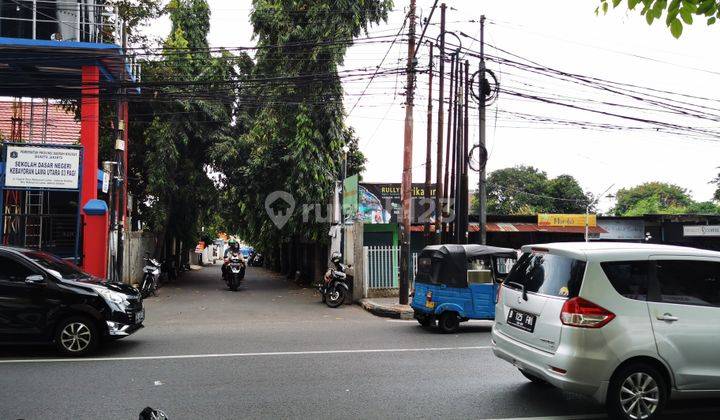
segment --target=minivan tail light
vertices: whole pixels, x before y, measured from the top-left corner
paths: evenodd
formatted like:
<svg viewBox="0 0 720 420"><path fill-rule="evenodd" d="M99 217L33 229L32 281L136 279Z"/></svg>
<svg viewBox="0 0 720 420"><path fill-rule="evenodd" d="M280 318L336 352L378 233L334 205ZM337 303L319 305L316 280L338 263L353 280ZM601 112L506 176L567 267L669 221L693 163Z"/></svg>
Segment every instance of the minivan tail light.
<svg viewBox="0 0 720 420"><path fill-rule="evenodd" d="M579 297L569 299L565 302L562 308L560 317L561 321L564 325L584 328L601 328L615 318L615 314L594 303Z"/></svg>

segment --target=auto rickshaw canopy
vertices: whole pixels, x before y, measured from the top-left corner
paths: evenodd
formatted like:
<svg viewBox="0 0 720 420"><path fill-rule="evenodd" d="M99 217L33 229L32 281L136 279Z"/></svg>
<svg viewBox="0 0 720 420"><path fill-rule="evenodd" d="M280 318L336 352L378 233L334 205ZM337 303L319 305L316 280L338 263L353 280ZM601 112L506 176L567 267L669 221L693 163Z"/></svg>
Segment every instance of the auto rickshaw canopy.
<svg viewBox="0 0 720 420"><path fill-rule="evenodd" d="M486 257L517 259L517 252L513 249L481 245L464 245L448 244L446 245L437 245L425 247L421 252L418 258L418 267L415 281L420 283L443 284L449 287L463 288L468 287L467 279L468 261L474 259Z"/></svg>

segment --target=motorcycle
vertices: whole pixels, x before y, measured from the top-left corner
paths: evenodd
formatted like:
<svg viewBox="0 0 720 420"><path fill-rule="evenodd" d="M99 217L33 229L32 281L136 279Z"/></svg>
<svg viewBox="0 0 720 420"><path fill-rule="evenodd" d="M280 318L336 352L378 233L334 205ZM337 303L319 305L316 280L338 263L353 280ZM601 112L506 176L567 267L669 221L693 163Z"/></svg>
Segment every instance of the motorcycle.
<svg viewBox="0 0 720 420"><path fill-rule="evenodd" d="M229 289L236 292L245 274L245 263L240 253L233 252L226 259L226 266L224 272L224 279Z"/></svg>
<svg viewBox="0 0 720 420"><path fill-rule="evenodd" d="M348 279L346 273L347 266L341 263L342 257L341 253L333 253L331 258L334 268L329 268L325 274L322 283L317 287L322 296L322 301L329 307L336 308L342 305L350 296L350 288Z"/></svg>
<svg viewBox="0 0 720 420"><path fill-rule="evenodd" d="M175 258L176 257L172 256L167 258L162 262L161 267L162 278L163 282L170 282L174 281L178 279L179 273L175 263Z"/></svg>
<svg viewBox="0 0 720 420"><path fill-rule="evenodd" d="M261 267L263 264L263 258L262 254L258 253L252 253L249 260L249 265L255 267Z"/></svg>
<svg viewBox="0 0 720 420"><path fill-rule="evenodd" d="M160 274L160 270L161 264L156 260L152 258L151 259L148 253L144 259L145 265L143 269L143 277L140 290L142 298L146 298L151 294L157 296L156 292L158 285L158 281Z"/></svg>

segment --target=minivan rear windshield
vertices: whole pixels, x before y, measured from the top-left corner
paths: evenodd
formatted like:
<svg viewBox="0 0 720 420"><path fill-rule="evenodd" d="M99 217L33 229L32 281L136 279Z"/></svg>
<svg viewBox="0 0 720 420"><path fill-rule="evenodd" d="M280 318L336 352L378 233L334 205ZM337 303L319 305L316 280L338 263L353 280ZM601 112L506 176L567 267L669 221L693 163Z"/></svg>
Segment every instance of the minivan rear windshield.
<svg viewBox="0 0 720 420"><path fill-rule="evenodd" d="M567 257L545 253L531 252L533 253L524 253L518 261L512 268L510 273L504 282L508 287L515 288L522 285L527 293L528 292L558 297L574 297L578 296L584 274L586 262Z"/></svg>

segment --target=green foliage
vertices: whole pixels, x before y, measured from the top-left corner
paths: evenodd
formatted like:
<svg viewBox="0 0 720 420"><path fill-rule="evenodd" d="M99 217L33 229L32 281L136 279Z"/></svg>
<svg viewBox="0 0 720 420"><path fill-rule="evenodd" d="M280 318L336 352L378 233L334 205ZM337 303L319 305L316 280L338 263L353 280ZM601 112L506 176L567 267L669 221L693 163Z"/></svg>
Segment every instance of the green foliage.
<svg viewBox="0 0 720 420"><path fill-rule="evenodd" d="M620 216L639 216L647 214L720 214L720 206L712 202L697 202L693 201L687 190L676 185L658 182L650 182L631 188L618 190L617 201L613 213Z"/></svg>
<svg viewBox="0 0 720 420"><path fill-rule="evenodd" d="M233 229L259 249L269 249L291 238L326 241L326 226L302 222L300 209L303 205L324 204L328 202L336 179L341 175L343 166L343 145L349 145L348 174L362 170L365 160L359 150L354 132L344 124L343 90L337 71L353 38L367 30L370 25L385 20L392 5L391 0L320 0L309 2L299 2L291 0L254 0L251 18L258 47L252 72L252 78L273 81L244 87L239 96L253 98L240 112L239 122L245 126L239 135L226 137L211 148L215 164L226 178L221 192L225 219ZM290 192L296 201L296 211L288 223L279 231L265 212L265 199L269 193L280 190Z"/></svg>
<svg viewBox="0 0 720 420"><path fill-rule="evenodd" d="M705 18L707 25L711 25L715 23L720 14L720 2L715 0L627 0L627 8L632 11L640 10L640 14L645 16L646 22L650 25L656 20L661 19L665 12L665 23L674 37L679 38L682 34L684 25L692 25L694 21L693 15ZM621 0L601 0L594 13L599 14L601 10L605 15L609 8L609 2L611 1L613 8L617 7L623 2ZM641 6L637 10L635 6Z"/></svg>
<svg viewBox="0 0 720 420"><path fill-rule="evenodd" d="M713 183L717 185L717 188L714 194L713 199L718 202L720 202L720 174L718 174L718 177L712 180L711 183Z"/></svg>
<svg viewBox="0 0 720 420"><path fill-rule="evenodd" d="M511 215L545 213L585 213L587 204L592 201L592 197L584 192L575 178L569 175L561 175L550 180L546 173L531 166L517 166L494 171L487 177L488 213L493 214Z"/></svg>
<svg viewBox="0 0 720 420"><path fill-rule="evenodd" d="M150 41L143 32L149 22L153 21L164 13L162 6L163 1L157 0L109 0L107 3L118 7L119 14L125 22L125 28L129 45L135 46L142 45L147 45ZM120 44L122 40L116 40L116 43Z"/></svg>
<svg viewBox="0 0 720 420"><path fill-rule="evenodd" d="M717 204L711 201L704 202L694 202L689 205L685 210L686 213L691 214L707 214L716 215L720 214L720 205Z"/></svg>
<svg viewBox="0 0 720 420"><path fill-rule="evenodd" d="M130 132L132 138L131 173L132 189L138 201L143 221L169 244L173 238L181 241L186 249L193 247L200 236L201 227L207 219L211 223L218 200L217 188L209 177L213 162L207 151L216 143L227 136L232 123L234 94L226 89L217 89L212 82L223 82L237 78L235 58L226 53L220 57L212 56L208 50L207 34L209 30L210 13L206 0L172 0L167 8L172 24L171 32L164 42L164 53L161 60L144 62L144 81L151 83L160 81L199 82L198 87L170 87L157 92L157 100L149 103L133 104L132 113L142 115L135 125L143 127Z"/></svg>

